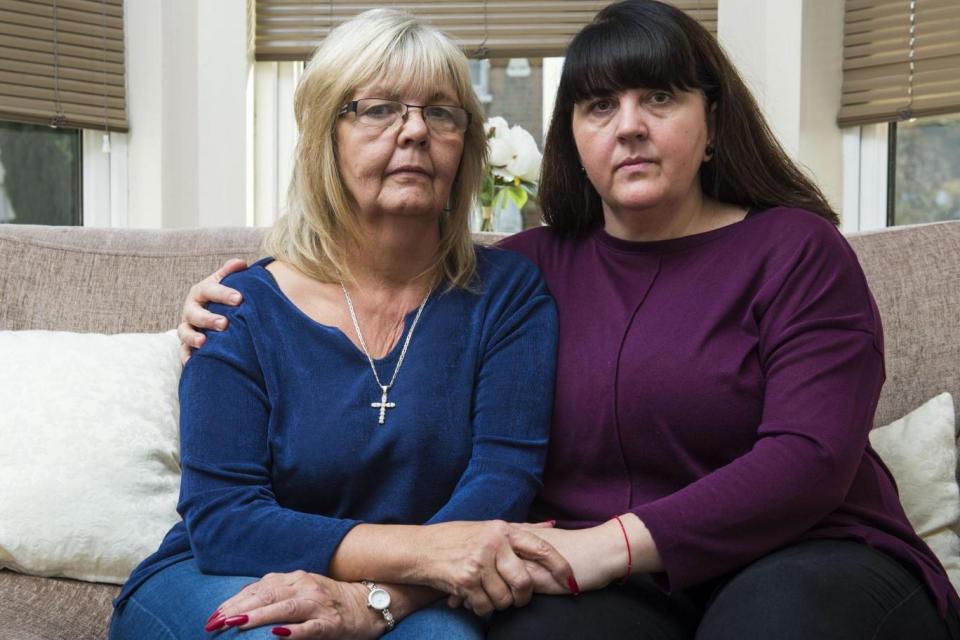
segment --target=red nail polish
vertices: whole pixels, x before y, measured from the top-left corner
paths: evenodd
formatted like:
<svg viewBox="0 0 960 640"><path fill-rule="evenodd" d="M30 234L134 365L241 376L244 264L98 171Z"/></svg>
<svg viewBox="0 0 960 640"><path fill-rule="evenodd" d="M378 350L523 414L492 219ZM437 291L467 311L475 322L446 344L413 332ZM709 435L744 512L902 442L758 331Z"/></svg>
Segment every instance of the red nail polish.
<svg viewBox="0 0 960 640"><path fill-rule="evenodd" d="M279 626L281 627L275 627L271 630L273 635L286 637L292 635L291 630L285 627Z"/></svg>
<svg viewBox="0 0 960 640"><path fill-rule="evenodd" d="M245 624L249 621L249 616L245 614L242 614L234 616L225 619L224 624L229 627L234 627L239 626Z"/></svg>
<svg viewBox="0 0 960 640"><path fill-rule="evenodd" d="M217 630L223 627L225 623L226 618L221 614L206 624L204 628L205 632L212 632Z"/></svg>
<svg viewBox="0 0 960 640"><path fill-rule="evenodd" d="M206 622L208 624L214 620L217 617L221 615L221 613L219 609L217 609L208 619Z"/></svg>
<svg viewBox="0 0 960 640"><path fill-rule="evenodd" d="M579 595L580 589L573 575L569 575L567 583L570 591L573 595Z"/></svg>

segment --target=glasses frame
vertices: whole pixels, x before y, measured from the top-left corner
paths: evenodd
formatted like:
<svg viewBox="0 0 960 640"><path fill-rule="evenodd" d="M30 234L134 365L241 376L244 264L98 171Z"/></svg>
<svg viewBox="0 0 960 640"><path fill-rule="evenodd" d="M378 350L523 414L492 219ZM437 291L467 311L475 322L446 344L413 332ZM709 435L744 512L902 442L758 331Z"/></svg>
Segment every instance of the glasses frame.
<svg viewBox="0 0 960 640"><path fill-rule="evenodd" d="M462 106L441 104L412 105L391 99L372 96L347 102L338 112L338 116L344 116L352 112L356 118L360 117L357 110L359 102L369 100L376 100L398 104L403 106L404 110L399 115L399 120L405 122L411 108L420 109L422 115L425 109L433 107L441 107L461 110L466 116L466 123L462 129L457 129L451 133L457 133L464 134L468 130L472 120L472 114ZM434 133L434 130L425 116L423 116L424 121L430 131ZM394 125L396 121L389 125L385 125L384 129ZM445 132L437 132L437 133L449 135Z"/></svg>

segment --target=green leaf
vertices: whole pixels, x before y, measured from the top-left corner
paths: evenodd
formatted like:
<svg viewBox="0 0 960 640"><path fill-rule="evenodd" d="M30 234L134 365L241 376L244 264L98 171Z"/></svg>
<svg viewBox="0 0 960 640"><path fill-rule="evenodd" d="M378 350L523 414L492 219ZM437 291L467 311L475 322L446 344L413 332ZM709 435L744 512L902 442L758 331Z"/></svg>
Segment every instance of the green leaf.
<svg viewBox="0 0 960 640"><path fill-rule="evenodd" d="M520 209L525 205L528 200L528 194L523 188L516 186L508 186L500 189L495 197L493 206L503 209L510 200Z"/></svg>
<svg viewBox="0 0 960 640"><path fill-rule="evenodd" d="M528 195L526 191L521 187L515 187L511 189L510 196L516 205L518 209L522 209L528 200Z"/></svg>

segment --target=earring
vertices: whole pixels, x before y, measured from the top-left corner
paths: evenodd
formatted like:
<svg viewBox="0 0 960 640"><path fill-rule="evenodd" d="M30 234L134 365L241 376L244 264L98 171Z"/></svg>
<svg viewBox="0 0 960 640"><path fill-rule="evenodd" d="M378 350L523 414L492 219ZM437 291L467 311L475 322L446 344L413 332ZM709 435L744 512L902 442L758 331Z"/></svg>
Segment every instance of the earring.
<svg viewBox="0 0 960 640"><path fill-rule="evenodd" d="M710 159L714 155L716 150L713 144L708 143L705 148L705 154L709 157L706 159Z"/></svg>

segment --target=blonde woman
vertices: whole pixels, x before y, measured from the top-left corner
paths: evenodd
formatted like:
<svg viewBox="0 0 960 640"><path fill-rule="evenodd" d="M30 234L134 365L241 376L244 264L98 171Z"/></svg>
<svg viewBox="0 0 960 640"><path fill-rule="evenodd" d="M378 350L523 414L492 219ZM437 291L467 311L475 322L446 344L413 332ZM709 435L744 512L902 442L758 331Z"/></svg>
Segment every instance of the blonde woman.
<svg viewBox="0 0 960 640"><path fill-rule="evenodd" d="M531 533L507 526L502 520L521 520L539 487L546 449L554 375L557 322L554 306L535 266L516 254L473 247L466 222L486 153L481 110L473 94L463 54L441 33L396 10L367 12L333 31L311 61L296 92L295 107L300 133L289 210L268 236L266 258L224 281L243 296L243 306L211 308L230 320L226 331L207 334L205 346L187 362L181 384L182 483L179 510L183 518L133 574L118 599L111 631L113 639L216 637L375 638L389 631L392 637L482 638L481 614L529 601L534 586L566 592L571 572L565 560ZM465 600L472 612L433 603L446 594Z"/></svg>

